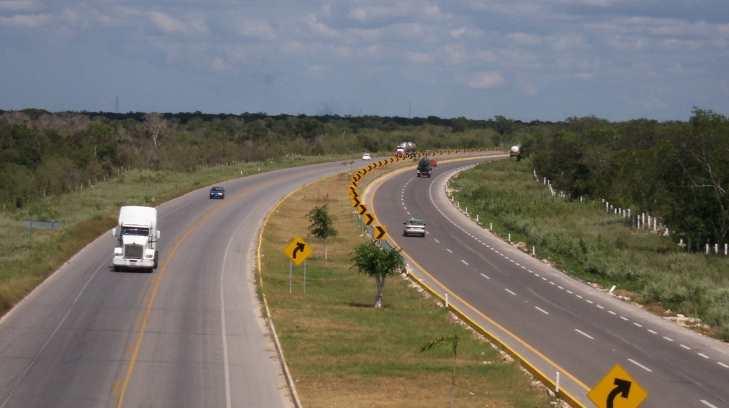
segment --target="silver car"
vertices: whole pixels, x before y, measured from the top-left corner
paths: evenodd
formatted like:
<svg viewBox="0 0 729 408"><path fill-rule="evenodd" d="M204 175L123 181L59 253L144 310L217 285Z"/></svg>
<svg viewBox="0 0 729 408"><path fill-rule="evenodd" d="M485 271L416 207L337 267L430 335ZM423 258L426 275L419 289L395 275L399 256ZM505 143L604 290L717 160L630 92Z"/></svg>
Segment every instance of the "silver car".
<svg viewBox="0 0 729 408"><path fill-rule="evenodd" d="M410 218L409 220L403 223L405 225L403 233L404 236L416 236L425 237L426 233L425 228L426 225L422 219L414 218Z"/></svg>

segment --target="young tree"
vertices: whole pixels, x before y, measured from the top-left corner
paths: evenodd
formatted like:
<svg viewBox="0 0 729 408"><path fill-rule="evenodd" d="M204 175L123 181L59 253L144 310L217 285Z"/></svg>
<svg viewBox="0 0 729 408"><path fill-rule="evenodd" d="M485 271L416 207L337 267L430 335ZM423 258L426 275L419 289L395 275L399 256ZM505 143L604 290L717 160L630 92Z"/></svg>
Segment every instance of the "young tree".
<svg viewBox="0 0 729 408"><path fill-rule="evenodd" d="M374 278L376 283L376 295L374 308L381 308L384 286L386 277L402 271L405 267L404 261L401 254L396 249L392 248L385 249L378 246L371 241L357 246L353 252L351 260L353 264L360 272L365 273Z"/></svg>
<svg viewBox="0 0 729 408"><path fill-rule="evenodd" d="M325 204L319 207L315 207L306 215L310 221L309 232L316 238L323 240L324 244L324 256L326 262L328 260L327 247L327 239L336 236L338 232L334 228L332 219L328 212L327 205Z"/></svg>

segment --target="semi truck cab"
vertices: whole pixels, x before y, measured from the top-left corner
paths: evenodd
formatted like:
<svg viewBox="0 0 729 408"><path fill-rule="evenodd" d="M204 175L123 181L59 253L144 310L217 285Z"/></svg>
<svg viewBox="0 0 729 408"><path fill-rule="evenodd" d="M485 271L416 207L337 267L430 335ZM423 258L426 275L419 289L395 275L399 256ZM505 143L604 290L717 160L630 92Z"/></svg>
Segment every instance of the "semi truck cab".
<svg viewBox="0 0 729 408"><path fill-rule="evenodd" d="M112 229L112 233L116 240L112 264L114 270L127 269L140 269L153 270L158 266L158 244L161 233L157 228L157 210L151 207L133 206L123 206L120 210L117 228Z"/></svg>

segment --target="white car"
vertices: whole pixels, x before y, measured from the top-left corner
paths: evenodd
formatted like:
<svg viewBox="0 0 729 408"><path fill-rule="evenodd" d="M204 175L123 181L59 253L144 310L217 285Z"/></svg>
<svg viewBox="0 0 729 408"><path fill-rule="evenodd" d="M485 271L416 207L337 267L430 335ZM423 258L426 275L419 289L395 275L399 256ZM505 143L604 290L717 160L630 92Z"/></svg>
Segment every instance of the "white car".
<svg viewBox="0 0 729 408"><path fill-rule="evenodd" d="M362 156L362 160L370 160L372 159L370 154L368 153L364 153Z"/></svg>
<svg viewBox="0 0 729 408"><path fill-rule="evenodd" d="M423 220L416 218L410 218L409 220L403 223L405 225L403 233L403 236L418 236L425 237L426 234L425 229L425 224Z"/></svg>

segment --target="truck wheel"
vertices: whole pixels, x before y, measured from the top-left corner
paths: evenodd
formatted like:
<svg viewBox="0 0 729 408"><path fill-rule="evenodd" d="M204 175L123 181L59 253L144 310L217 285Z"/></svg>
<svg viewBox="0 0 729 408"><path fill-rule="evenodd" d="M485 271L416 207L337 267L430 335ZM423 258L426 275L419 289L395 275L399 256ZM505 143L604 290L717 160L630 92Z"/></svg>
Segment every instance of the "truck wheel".
<svg viewBox="0 0 729 408"><path fill-rule="evenodd" d="M152 270L157 269L158 265L158 251L155 252L154 264Z"/></svg>

